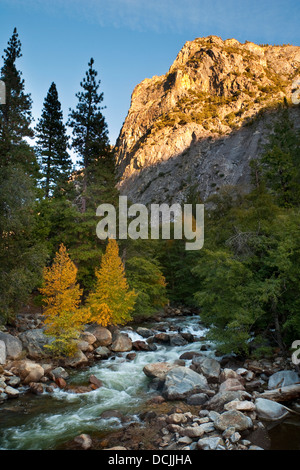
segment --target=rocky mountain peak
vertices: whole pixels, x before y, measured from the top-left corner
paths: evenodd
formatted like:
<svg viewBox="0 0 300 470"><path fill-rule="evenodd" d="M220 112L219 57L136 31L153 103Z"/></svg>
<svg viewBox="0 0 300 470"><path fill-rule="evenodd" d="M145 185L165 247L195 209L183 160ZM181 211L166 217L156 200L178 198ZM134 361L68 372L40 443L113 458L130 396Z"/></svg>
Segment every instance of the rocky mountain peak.
<svg viewBox="0 0 300 470"><path fill-rule="evenodd" d="M242 184L246 186L249 182L249 160L259 155L268 135L270 120L274 119L274 111L281 101L291 102L292 84L300 75L300 47L287 45L283 46L257 45L250 42L243 44L234 39L223 40L215 35L186 42L166 74L143 80L133 91L130 108L116 144L116 151L120 190L134 201L145 202L171 202L184 200L189 190L196 185L203 199L225 184ZM297 122L298 110L291 108L291 115Z"/></svg>

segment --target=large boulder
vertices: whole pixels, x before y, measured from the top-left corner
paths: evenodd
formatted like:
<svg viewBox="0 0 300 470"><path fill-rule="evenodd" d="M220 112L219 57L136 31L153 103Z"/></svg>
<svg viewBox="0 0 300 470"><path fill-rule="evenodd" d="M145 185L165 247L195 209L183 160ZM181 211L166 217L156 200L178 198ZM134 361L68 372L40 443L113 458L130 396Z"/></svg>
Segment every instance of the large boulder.
<svg viewBox="0 0 300 470"><path fill-rule="evenodd" d="M155 363L147 364L143 369L143 371L147 377L154 379L156 378L160 380L165 380L166 376L167 373L176 367L177 367L177 365L166 362L158 362L160 363Z"/></svg>
<svg viewBox="0 0 300 470"><path fill-rule="evenodd" d="M39 382L44 375L45 372L42 366L30 360L24 360L22 361L16 365L16 372L19 376L23 382L24 384L28 384L32 382L37 383L35 382Z"/></svg>
<svg viewBox="0 0 300 470"><path fill-rule="evenodd" d="M88 327L87 332L91 333L96 339L97 340L93 343L95 347L103 346L110 346L112 343L112 333L106 328L102 327L98 325L92 325Z"/></svg>
<svg viewBox="0 0 300 470"><path fill-rule="evenodd" d="M4 342L5 343L6 351L6 359L9 359L14 360L18 359L22 356L23 346L22 348L22 343L19 338L7 333L0 332L0 340Z"/></svg>
<svg viewBox="0 0 300 470"><path fill-rule="evenodd" d="M113 342L111 346L111 350L115 352L127 352L132 350L132 342L130 338L125 334L120 333L122 334L117 335L116 339Z"/></svg>
<svg viewBox="0 0 300 470"><path fill-rule="evenodd" d="M262 419L269 421L275 421L280 420L284 418L289 415L289 411L282 405L278 403L271 400L261 398L257 398L255 402L256 410L258 417Z"/></svg>
<svg viewBox="0 0 300 470"><path fill-rule="evenodd" d="M0 340L0 364L4 365L6 362L6 346L4 341L2 340Z"/></svg>
<svg viewBox="0 0 300 470"><path fill-rule="evenodd" d="M53 340L50 336L46 336L43 329L32 329L20 334L20 338L23 344L23 345L27 352L28 357L32 359L38 359L47 355L47 348L45 348L46 345L50 345Z"/></svg>
<svg viewBox="0 0 300 470"><path fill-rule="evenodd" d="M235 428L236 431L243 431L253 427L253 423L250 417L246 416L239 411L233 410L223 412L215 421L214 424L217 429L224 431L228 428Z"/></svg>
<svg viewBox="0 0 300 470"><path fill-rule="evenodd" d="M208 382L212 383L216 383L219 381L219 377L221 369L220 363L216 360L205 356L195 356L197 357L193 357L192 363L196 368L197 372L201 373L207 378Z"/></svg>
<svg viewBox="0 0 300 470"><path fill-rule="evenodd" d="M86 365L88 364L88 360L84 353L80 350L78 350L75 354L74 356L70 357L65 360L65 366L75 368Z"/></svg>
<svg viewBox="0 0 300 470"><path fill-rule="evenodd" d="M207 391L209 388L208 382L204 376L186 367L180 367L182 366L174 368L166 374L165 382L163 391L163 395L166 399L171 400L183 399L193 394Z"/></svg>
<svg viewBox="0 0 300 470"><path fill-rule="evenodd" d="M275 389L280 388L300 382L300 380L299 375L294 371L286 370L284 371L280 371L275 373L271 376L269 378L268 385L268 389Z"/></svg>
<svg viewBox="0 0 300 470"><path fill-rule="evenodd" d="M93 345L97 340L97 338L91 333L87 331L85 331L81 333L80 338L84 341L85 341L91 345Z"/></svg>

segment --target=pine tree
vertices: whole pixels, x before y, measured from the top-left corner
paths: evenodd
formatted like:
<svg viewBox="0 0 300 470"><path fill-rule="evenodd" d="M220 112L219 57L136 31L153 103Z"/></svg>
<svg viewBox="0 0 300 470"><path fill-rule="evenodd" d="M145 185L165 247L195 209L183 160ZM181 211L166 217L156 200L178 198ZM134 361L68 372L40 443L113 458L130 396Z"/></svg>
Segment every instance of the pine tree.
<svg viewBox="0 0 300 470"><path fill-rule="evenodd" d="M69 355L73 353L75 349L75 340L78 336L84 325L89 320L89 312L79 308L82 294L82 291L76 282L77 268L70 258L65 246L62 243L58 252L57 252L52 266L44 269L44 285L40 290L44 297L45 307L44 315L45 317L46 333L54 337L55 339L51 346L52 351Z"/></svg>
<svg viewBox="0 0 300 470"><path fill-rule="evenodd" d="M54 188L64 180L66 181L70 174L72 167L72 162L67 150L68 146L68 139L65 126L63 123L63 115L58 97L57 89L55 83L52 83L45 99L41 117L36 127L37 145L37 152L42 170L44 194L46 198L49 198Z"/></svg>
<svg viewBox="0 0 300 470"><path fill-rule="evenodd" d="M97 79L97 71L93 68L94 60L90 59L89 67L85 77L81 83L81 91L75 95L79 99L76 109L70 112L68 124L73 130L73 139L72 144L79 158L78 162L81 167L75 176L75 182L78 193L76 200L78 211L76 222L73 232L75 236L75 243L69 244L70 251L79 268L79 276L81 284L89 291L93 286L95 270L99 262L99 253L104 252L105 243L97 238L95 229L99 220L96 216L96 208L103 203L117 204L118 192L116 188L115 168L113 154L109 144L107 126L102 111L103 93L99 91L100 83Z"/></svg>
<svg viewBox="0 0 300 470"><path fill-rule="evenodd" d="M1 71L1 77L5 84L6 88L6 103L0 106L0 168L9 165L7 164L21 165L24 170L30 174L37 175L38 169L35 155L32 149L24 139L33 137L33 131L30 126L32 122L31 111L31 107L32 103L30 95L25 93L25 86L22 74L16 67L16 61L22 56L21 51L21 45L16 28L15 28L2 57L4 61Z"/></svg>
<svg viewBox="0 0 300 470"><path fill-rule="evenodd" d="M114 239L109 239L105 253L102 257L100 269L96 270L96 275L97 281L94 291L90 293L86 304L91 313L91 321L96 322L105 327L109 324L117 325L121 325L131 320L131 313L134 307L136 295L135 291L129 289L125 275L124 268L119 253L119 249L117 243Z"/></svg>
<svg viewBox="0 0 300 470"><path fill-rule="evenodd" d="M101 104L103 100L103 92L98 92L101 81L96 79L98 73L93 67L94 61L91 57L86 75L80 85L83 90L76 94L78 102L75 110L70 110L68 125L73 129L73 147L76 151L79 157L78 163L83 168L82 201L82 212L85 212L87 208L87 190L90 180L93 176L97 168L104 160L105 164L111 157L109 145L107 125L104 117L102 113L103 108Z"/></svg>
<svg viewBox="0 0 300 470"><path fill-rule="evenodd" d="M34 152L25 139L34 135L31 127L31 100L29 95L24 93L24 81L16 67L16 62L21 56L21 44L15 28L13 34L3 55L4 63L1 69L1 78L6 84L6 104L0 105L0 316L7 320L14 317L31 292L38 284L46 256L44 242L37 236L38 220L36 213L35 179L31 176L37 176L38 166Z"/></svg>

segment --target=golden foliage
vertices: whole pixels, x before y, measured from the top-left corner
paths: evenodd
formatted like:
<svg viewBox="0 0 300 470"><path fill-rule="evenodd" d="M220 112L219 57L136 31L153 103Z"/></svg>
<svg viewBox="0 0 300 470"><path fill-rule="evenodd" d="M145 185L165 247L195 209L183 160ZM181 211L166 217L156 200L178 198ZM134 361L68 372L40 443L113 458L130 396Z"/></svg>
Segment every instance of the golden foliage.
<svg viewBox="0 0 300 470"><path fill-rule="evenodd" d="M87 300L87 305L91 313L91 320L105 327L109 324L118 325L124 324L131 319L130 313L133 309L137 295L134 290L129 290L122 261L119 255L119 249L116 240L109 239L105 254L102 257L100 269L96 270L96 276L97 280L95 289L89 296Z"/></svg>
<svg viewBox="0 0 300 470"><path fill-rule="evenodd" d="M69 354L73 353L76 348L74 341L78 336L84 324L88 321L90 313L88 309L79 309L82 294L82 290L76 282L77 270L76 266L71 260L65 247L62 243L56 255L54 261L51 267L44 269L44 284L40 291L44 297L45 308L44 313L46 329L46 333L56 338L50 347L54 351Z"/></svg>

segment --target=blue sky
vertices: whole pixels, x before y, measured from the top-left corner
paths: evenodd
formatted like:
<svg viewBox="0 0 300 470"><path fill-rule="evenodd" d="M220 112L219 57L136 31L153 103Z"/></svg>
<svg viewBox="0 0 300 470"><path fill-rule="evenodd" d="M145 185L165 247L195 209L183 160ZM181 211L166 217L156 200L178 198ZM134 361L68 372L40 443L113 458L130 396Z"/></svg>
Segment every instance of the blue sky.
<svg viewBox="0 0 300 470"><path fill-rule="evenodd" d="M37 120L40 115L44 99L53 80L56 84L66 121L69 109L76 106L75 94L80 88L80 82L84 76L90 57L94 58L104 96L105 115L109 130L110 142L114 144L129 109L131 94L135 85L146 78L166 73L185 41L213 34L225 39L234 37L241 42L249 41L273 44L289 43L300 46L299 20L300 14L300 4L299 0L135 0L0 0L0 47L1 57L15 26L17 28L22 45L23 56L18 63L18 67L23 73L27 92L31 93L33 101L33 116Z"/></svg>

